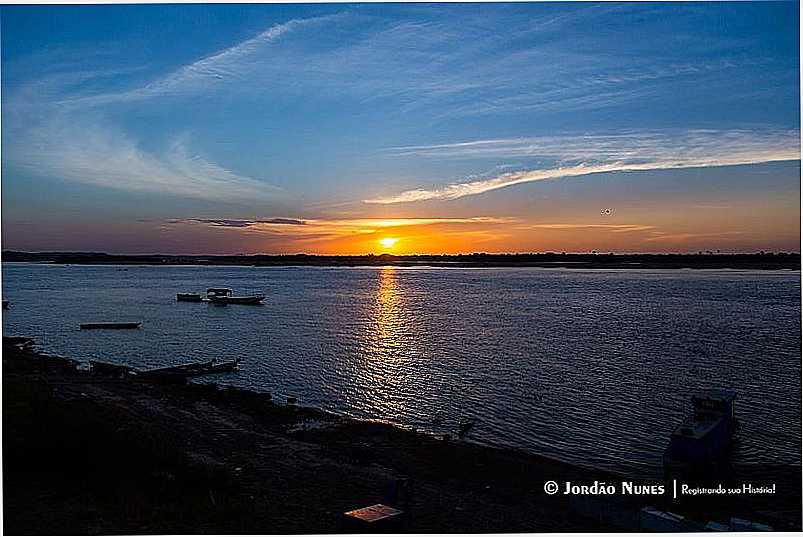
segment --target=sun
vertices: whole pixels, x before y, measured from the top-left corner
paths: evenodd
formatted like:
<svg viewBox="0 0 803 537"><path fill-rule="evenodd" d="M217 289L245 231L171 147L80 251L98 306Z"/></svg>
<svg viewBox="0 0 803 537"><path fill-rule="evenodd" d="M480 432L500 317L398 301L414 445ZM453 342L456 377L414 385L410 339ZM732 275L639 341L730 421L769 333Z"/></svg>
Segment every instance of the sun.
<svg viewBox="0 0 803 537"><path fill-rule="evenodd" d="M379 241L380 246L381 245L383 249L388 249L388 250L393 248L399 240L398 238L384 238L380 240Z"/></svg>

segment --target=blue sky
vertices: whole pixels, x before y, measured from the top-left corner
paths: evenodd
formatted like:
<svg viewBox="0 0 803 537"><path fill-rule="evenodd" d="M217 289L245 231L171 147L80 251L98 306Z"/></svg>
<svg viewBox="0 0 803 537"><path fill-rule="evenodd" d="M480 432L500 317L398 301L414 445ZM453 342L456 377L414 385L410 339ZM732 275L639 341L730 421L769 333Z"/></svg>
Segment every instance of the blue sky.
<svg viewBox="0 0 803 537"><path fill-rule="evenodd" d="M579 3L433 4L2 6L2 152L3 240L5 248L207 253L310 251L327 253L367 251L363 237L391 233L416 238L400 242L401 251L516 251L550 249L693 250L715 243L731 249L799 249L799 40L798 3ZM601 221L600 208L616 208Z"/></svg>

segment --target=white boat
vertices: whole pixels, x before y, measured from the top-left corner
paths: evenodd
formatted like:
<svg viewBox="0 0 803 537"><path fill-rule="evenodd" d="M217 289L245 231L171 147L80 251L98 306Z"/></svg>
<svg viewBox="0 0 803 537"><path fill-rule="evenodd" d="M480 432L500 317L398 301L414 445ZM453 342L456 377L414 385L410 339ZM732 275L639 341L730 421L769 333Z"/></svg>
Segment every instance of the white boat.
<svg viewBox="0 0 803 537"><path fill-rule="evenodd" d="M207 300L213 303L220 304L239 304L256 305L261 304L266 297L262 294L245 295L239 296L233 294L233 290L228 288L209 288L207 291Z"/></svg>

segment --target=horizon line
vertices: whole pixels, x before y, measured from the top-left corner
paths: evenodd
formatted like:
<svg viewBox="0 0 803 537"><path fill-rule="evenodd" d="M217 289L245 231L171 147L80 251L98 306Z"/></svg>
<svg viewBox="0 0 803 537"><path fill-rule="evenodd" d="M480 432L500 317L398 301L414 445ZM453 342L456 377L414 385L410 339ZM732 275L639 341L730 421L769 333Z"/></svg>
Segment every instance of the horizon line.
<svg viewBox="0 0 803 537"><path fill-rule="evenodd" d="M386 252L377 253L373 252L354 254L307 253L303 252L289 253L161 253L157 252L147 253L104 252L98 251L44 251L4 250L0 251L0 257L9 254L42 255L87 255L110 256L149 257L253 257L257 256L282 257L331 257L335 258L352 257L415 257L436 256L443 257L476 256L566 255L624 256L643 255L688 255L692 256L704 255L717 256L750 255L760 256L771 255L802 255L799 250L784 250L730 251L726 252L707 249L706 250L670 251L629 251L625 252L607 251L556 251L552 250L538 251L504 252L489 252L481 251L450 253L407 253L401 254Z"/></svg>

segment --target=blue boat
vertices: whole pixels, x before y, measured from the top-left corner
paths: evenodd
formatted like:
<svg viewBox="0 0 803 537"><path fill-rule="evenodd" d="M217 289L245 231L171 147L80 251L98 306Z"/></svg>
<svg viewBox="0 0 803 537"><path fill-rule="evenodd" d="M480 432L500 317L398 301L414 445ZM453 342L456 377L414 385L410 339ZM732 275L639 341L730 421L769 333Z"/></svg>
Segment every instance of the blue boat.
<svg viewBox="0 0 803 537"><path fill-rule="evenodd" d="M663 457L665 469L669 472L695 472L713 468L724 462L728 449L739 426L735 414L734 402L737 393L727 390L713 390L691 396L693 412L682 421L673 431Z"/></svg>

